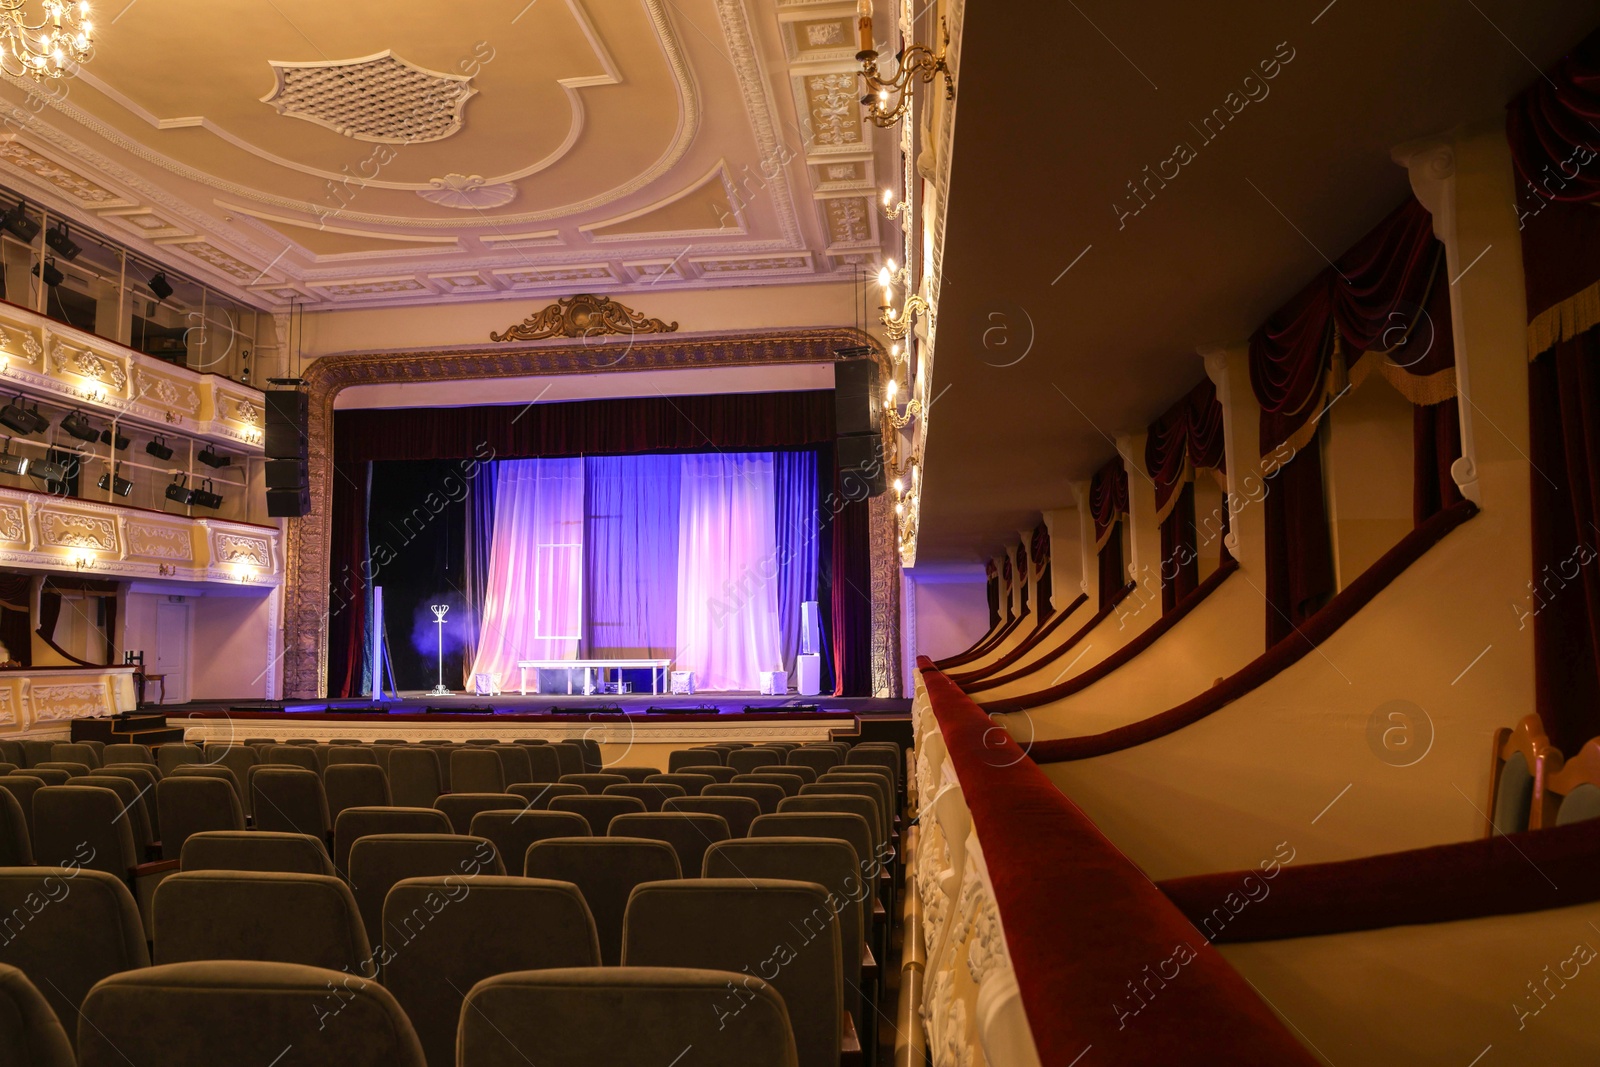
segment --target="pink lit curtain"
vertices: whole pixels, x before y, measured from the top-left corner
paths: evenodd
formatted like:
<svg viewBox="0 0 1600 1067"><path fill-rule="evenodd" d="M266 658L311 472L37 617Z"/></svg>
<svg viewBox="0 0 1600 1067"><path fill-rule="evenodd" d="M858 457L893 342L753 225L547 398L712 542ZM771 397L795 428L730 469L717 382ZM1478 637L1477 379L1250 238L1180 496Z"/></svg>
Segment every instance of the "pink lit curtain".
<svg viewBox="0 0 1600 1067"><path fill-rule="evenodd" d="M760 673L783 666L783 650L779 632L779 556L774 517L775 489L774 461L771 453L685 454L680 474L677 639L676 669L694 671L698 688L709 690L758 690Z"/></svg>
<svg viewBox="0 0 1600 1067"><path fill-rule="evenodd" d="M585 520L583 459L575 458L506 461L496 464L494 527L476 657L471 672L497 674L503 687L516 684L518 659L576 659L582 624L583 533Z"/></svg>

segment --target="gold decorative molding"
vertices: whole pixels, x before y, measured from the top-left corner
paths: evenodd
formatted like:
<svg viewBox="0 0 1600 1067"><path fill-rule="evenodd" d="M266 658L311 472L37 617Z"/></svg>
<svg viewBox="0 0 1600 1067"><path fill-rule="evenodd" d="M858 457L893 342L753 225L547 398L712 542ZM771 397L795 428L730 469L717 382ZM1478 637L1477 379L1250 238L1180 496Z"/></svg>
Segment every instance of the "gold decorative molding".
<svg viewBox="0 0 1600 1067"><path fill-rule="evenodd" d="M490 332L491 342L528 341L558 337L571 338L589 338L614 334L671 333L678 331L678 322L666 323L660 319L647 317L608 297L589 294L580 294L570 297L563 297L503 332Z"/></svg>

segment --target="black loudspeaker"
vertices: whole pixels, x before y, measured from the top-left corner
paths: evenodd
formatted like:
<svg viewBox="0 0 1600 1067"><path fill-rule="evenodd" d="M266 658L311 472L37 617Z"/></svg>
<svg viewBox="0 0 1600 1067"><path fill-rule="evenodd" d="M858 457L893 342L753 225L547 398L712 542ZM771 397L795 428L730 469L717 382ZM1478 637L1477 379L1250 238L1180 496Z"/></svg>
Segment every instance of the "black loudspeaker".
<svg viewBox="0 0 1600 1067"><path fill-rule="evenodd" d="M847 499L879 496L887 490L882 437L877 434L857 434L839 437L836 442L836 452L840 495Z"/></svg>
<svg viewBox="0 0 1600 1067"><path fill-rule="evenodd" d="M298 459L268 459L265 464L265 481L268 489L299 489L307 484L307 466Z"/></svg>
<svg viewBox="0 0 1600 1067"><path fill-rule="evenodd" d="M265 424L264 443L265 455L270 459L299 459L303 461L307 458L308 395L300 391L289 389L265 391Z"/></svg>
<svg viewBox="0 0 1600 1067"><path fill-rule="evenodd" d="M310 513L311 505L308 487L295 488L268 489L266 493L267 503L267 512L270 517L302 517Z"/></svg>
<svg viewBox="0 0 1600 1067"><path fill-rule="evenodd" d="M835 376L836 433L840 436L879 433L883 404L878 366L872 359L850 359L834 363Z"/></svg>

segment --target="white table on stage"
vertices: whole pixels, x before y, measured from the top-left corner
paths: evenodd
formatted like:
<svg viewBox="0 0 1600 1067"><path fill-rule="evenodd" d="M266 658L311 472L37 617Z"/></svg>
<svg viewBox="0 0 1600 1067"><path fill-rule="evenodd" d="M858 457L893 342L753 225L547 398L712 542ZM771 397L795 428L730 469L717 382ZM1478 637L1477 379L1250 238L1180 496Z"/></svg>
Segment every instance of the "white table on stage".
<svg viewBox="0 0 1600 1067"><path fill-rule="evenodd" d="M603 658L599 659L546 659L517 661L520 672L519 694L527 695L528 670L544 669L583 670L585 674L585 693L593 692L595 687L590 680L592 672L598 672L600 688L604 686L607 671L626 669L650 669L653 694L659 694L664 681L673 661L669 659L626 658L622 659ZM567 695L573 694L571 673L567 675ZM540 692L536 672L535 677L535 693Z"/></svg>

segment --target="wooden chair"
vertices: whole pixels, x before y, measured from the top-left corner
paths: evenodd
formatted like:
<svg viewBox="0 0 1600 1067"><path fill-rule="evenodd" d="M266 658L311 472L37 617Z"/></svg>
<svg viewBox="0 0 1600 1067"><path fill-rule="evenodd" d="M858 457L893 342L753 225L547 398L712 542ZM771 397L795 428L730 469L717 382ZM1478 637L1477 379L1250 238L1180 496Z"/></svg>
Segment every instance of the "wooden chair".
<svg viewBox="0 0 1600 1067"><path fill-rule="evenodd" d="M1535 799L1535 810L1555 810L1554 822L1545 825L1563 825L1600 817L1600 738L1594 738L1585 743L1575 755L1552 772L1547 764L1547 773L1541 784L1545 797Z"/></svg>
<svg viewBox="0 0 1600 1067"><path fill-rule="evenodd" d="M1545 785L1548 776L1560 770L1563 764L1561 753L1551 744L1537 715L1531 714L1522 719L1515 728L1502 728L1496 731L1493 742L1485 838L1553 825L1554 809Z"/></svg>

